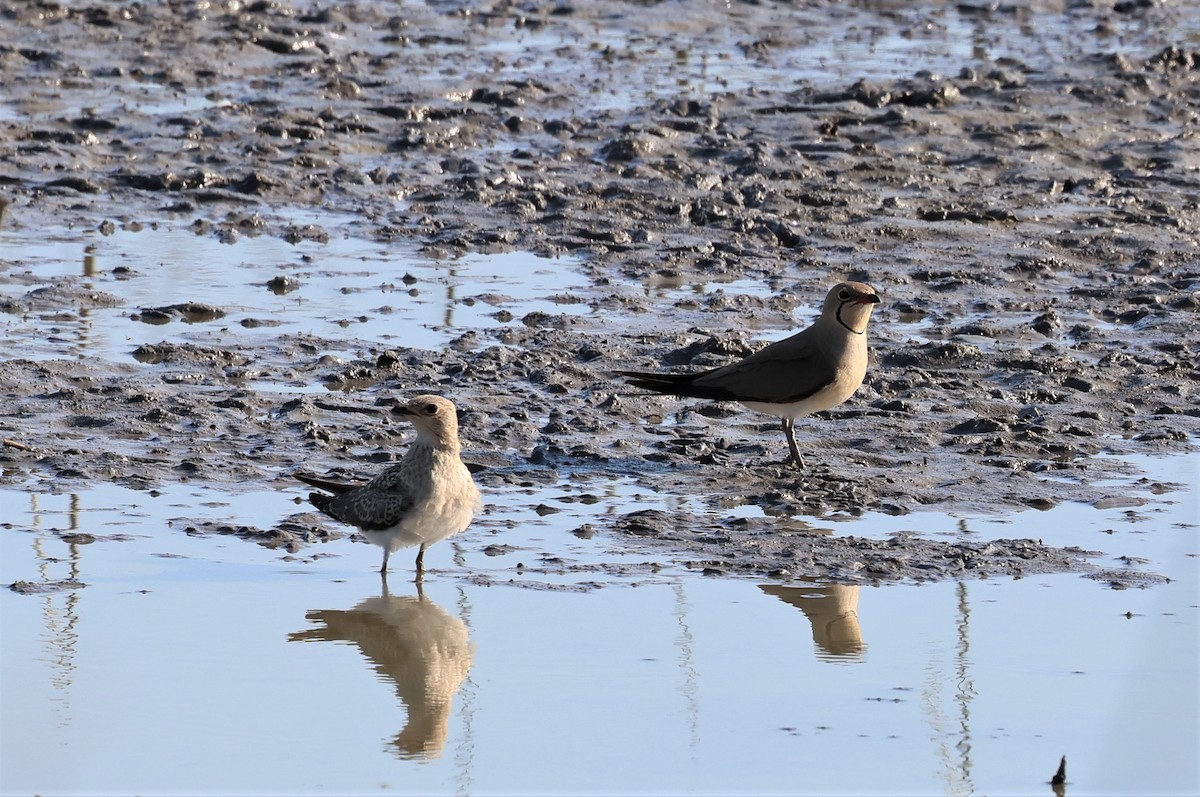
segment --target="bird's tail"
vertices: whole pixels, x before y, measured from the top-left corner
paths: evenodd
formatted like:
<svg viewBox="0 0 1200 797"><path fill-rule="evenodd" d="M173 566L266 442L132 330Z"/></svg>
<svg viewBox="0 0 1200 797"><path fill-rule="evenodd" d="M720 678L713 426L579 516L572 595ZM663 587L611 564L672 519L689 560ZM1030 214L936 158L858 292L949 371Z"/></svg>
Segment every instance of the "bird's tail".
<svg viewBox="0 0 1200 797"><path fill-rule="evenodd" d="M718 400L730 398L722 391L695 385L695 378L708 372L674 374L664 373L653 373L630 371L616 371L615 373L626 378L631 386L647 390L657 394L662 394L680 397L703 398Z"/></svg>

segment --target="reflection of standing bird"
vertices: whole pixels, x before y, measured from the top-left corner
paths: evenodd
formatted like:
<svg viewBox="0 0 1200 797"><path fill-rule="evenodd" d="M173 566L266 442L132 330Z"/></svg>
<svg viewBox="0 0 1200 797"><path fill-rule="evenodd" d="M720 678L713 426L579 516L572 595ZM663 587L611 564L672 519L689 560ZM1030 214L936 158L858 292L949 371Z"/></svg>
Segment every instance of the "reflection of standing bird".
<svg viewBox="0 0 1200 797"><path fill-rule="evenodd" d="M472 666L474 652L465 624L425 597L418 586L418 596L391 596L384 581L382 596L365 599L349 610L316 610L306 613L306 619L324 624L319 627L289 634L289 641L353 642L372 664L377 673L395 684L396 691L408 714L406 725L392 741L400 756L406 758L433 758L441 755L447 739L453 699Z"/></svg>
<svg viewBox="0 0 1200 797"><path fill-rule="evenodd" d="M812 625L813 640L828 656L817 656L829 660L860 659L865 647L857 613L860 585L834 585L818 587L786 587L778 585L760 585L760 590L802 610Z"/></svg>
<svg viewBox="0 0 1200 797"><path fill-rule="evenodd" d="M738 402L755 411L781 418L792 460L798 468L804 465L794 435L794 422L798 418L836 406L849 398L863 382L868 362L866 331L873 307L880 300L871 286L857 282L843 282L833 287L827 294L820 317L808 328L788 338L771 344L736 363L703 372L683 374L662 374L628 371L616 372L629 378L633 386L668 395Z"/></svg>
<svg viewBox="0 0 1200 797"><path fill-rule="evenodd" d="M351 485L328 481L300 473L294 474L299 480L333 494L310 493L311 503L326 515L359 528L369 540L383 548L382 573L386 573L390 553L404 547L420 545L416 561L417 579L424 573L423 557L426 547L466 528L480 507L480 495L468 470L461 460L456 409L451 401L437 396L423 395L393 409L394 413L410 418L418 434L402 460L365 485Z"/></svg>

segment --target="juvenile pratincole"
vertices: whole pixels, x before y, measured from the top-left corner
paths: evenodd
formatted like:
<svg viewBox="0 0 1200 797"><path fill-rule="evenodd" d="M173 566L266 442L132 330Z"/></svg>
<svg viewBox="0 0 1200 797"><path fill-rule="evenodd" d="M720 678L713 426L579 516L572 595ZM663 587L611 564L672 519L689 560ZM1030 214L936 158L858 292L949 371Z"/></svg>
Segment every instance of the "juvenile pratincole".
<svg viewBox="0 0 1200 797"><path fill-rule="evenodd" d="M767 346L736 363L703 372L683 374L662 374L628 371L616 372L629 378L631 384L660 394L738 402L755 411L781 418L793 462L801 469L804 465L794 435L794 423L798 418L836 406L850 397L864 381L868 358L866 331L873 307L880 301L873 287L859 282L843 282L833 287L826 296L820 317L809 327L790 337Z"/></svg>
<svg viewBox="0 0 1200 797"><path fill-rule="evenodd" d="M316 508L330 517L359 528L369 540L383 548L382 573L386 573L390 553L401 548L420 545L415 563L418 581L424 572L423 555L428 546L465 529L481 506L480 494L460 456L456 408L452 402L439 396L421 395L391 410L411 420L418 434L402 460L365 484L355 485L332 482L301 473L294 474L299 480L332 494L310 493L309 499Z"/></svg>

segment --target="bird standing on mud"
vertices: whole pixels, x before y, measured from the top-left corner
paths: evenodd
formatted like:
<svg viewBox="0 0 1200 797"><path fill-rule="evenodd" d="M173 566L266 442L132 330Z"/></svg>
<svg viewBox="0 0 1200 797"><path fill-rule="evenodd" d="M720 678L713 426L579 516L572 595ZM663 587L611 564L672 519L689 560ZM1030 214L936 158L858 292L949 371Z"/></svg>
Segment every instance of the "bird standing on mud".
<svg viewBox="0 0 1200 797"><path fill-rule="evenodd" d="M386 574L390 553L401 548L420 545L416 560L416 574L419 581L424 573L423 558L427 546L465 529L481 506L481 497L468 469L461 460L456 409L451 401L438 396L422 395L394 408L392 412L410 419L418 433L403 459L369 482L358 486L333 482L296 472L297 479L332 494L310 493L310 502L324 514L360 529L369 541L384 548L381 574Z"/></svg>
<svg viewBox="0 0 1200 797"><path fill-rule="evenodd" d="M809 327L790 337L769 345L736 363L703 372L684 374L660 374L618 370L634 386L667 395L738 402L755 411L781 418L792 461L798 468L803 468L803 461L794 436L795 419L842 404L864 381L868 358L866 331L874 305L880 300L872 286L858 282L842 282L832 288L826 296L820 317Z"/></svg>

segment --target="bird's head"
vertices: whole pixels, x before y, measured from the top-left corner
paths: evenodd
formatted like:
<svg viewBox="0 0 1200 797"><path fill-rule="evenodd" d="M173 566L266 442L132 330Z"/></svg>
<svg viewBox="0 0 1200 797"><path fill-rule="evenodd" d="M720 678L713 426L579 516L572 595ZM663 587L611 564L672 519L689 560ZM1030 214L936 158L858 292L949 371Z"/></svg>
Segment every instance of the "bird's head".
<svg viewBox="0 0 1200 797"><path fill-rule="evenodd" d="M431 443L458 444L458 424L456 406L448 399L434 395L421 395L395 406L391 412L410 421L418 431L418 439L427 438Z"/></svg>
<svg viewBox="0 0 1200 797"><path fill-rule="evenodd" d="M823 307L822 318L833 321L852 333L860 335L865 333L874 305L881 301L872 286L863 283L846 281L834 286L827 295Z"/></svg>

